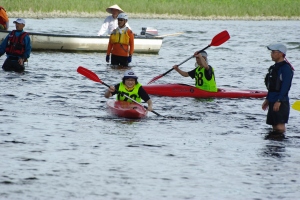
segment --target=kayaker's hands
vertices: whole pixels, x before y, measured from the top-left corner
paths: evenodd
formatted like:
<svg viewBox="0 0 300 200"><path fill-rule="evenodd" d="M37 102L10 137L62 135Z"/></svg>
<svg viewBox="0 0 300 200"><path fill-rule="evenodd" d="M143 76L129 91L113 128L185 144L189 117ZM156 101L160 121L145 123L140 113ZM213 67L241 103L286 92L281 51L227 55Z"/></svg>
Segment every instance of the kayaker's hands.
<svg viewBox="0 0 300 200"><path fill-rule="evenodd" d="M150 98L147 102L148 106L147 110L149 111L153 111L152 104L153 106L152 100Z"/></svg>
<svg viewBox="0 0 300 200"><path fill-rule="evenodd" d="M178 65L174 65L173 68L177 71L179 67Z"/></svg>
<svg viewBox="0 0 300 200"><path fill-rule="evenodd" d="M115 87L114 86L110 86L108 90L110 90L108 91L112 93L115 92Z"/></svg>
<svg viewBox="0 0 300 200"><path fill-rule="evenodd" d="M147 108L148 111L153 111L153 110L152 106L148 106L148 110Z"/></svg>
<svg viewBox="0 0 300 200"><path fill-rule="evenodd" d="M262 105L262 109L265 110L268 108L269 103L267 99L266 98Z"/></svg>
<svg viewBox="0 0 300 200"><path fill-rule="evenodd" d="M110 56L108 55L106 55L106 62L108 63L110 59Z"/></svg>

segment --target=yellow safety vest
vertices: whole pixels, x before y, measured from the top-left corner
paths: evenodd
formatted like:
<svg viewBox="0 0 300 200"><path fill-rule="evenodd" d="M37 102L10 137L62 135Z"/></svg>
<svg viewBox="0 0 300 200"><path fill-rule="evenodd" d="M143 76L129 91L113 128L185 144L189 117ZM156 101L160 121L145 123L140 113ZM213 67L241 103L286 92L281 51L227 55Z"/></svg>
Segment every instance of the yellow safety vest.
<svg viewBox="0 0 300 200"><path fill-rule="evenodd" d="M119 92L116 98L118 100L130 102L131 102L133 101L127 98L127 97L122 94L122 93L126 94L126 95L140 103L141 102L141 98L138 93L139 89L142 85L139 83L138 83L135 85L133 90L129 91L126 88L124 83L122 81L119 86L118 92L119 90Z"/></svg>
<svg viewBox="0 0 300 200"><path fill-rule="evenodd" d="M212 76L211 80L207 80L205 76L205 70L207 70L203 67L198 66L196 69L195 76L195 86L200 89L207 91L213 92L217 92L217 88L215 79L213 67L212 70Z"/></svg>

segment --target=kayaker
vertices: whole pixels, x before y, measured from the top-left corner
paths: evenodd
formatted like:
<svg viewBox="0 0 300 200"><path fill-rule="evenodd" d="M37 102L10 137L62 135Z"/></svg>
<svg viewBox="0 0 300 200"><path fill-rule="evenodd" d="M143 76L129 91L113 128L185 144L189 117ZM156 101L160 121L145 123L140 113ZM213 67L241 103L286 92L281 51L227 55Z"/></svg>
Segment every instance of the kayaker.
<svg viewBox="0 0 300 200"><path fill-rule="evenodd" d="M110 59L110 53L111 55L111 65L118 66L128 67L128 63L130 63L132 59L132 55L134 51L134 35L132 31L126 25L127 20L128 22L128 17L126 13L120 13L117 18L118 18L118 28L116 29L111 33L107 49L106 62L108 63Z"/></svg>
<svg viewBox="0 0 300 200"><path fill-rule="evenodd" d="M267 136L273 137L283 137L286 130L285 124L288 123L290 109L290 105L289 98L288 94L291 87L294 71L293 73L293 68L289 62L285 58L287 50L286 46L280 44L273 44L266 47L271 51L271 57L275 64L270 67L267 74L265 78L265 83L268 90L268 93L266 98L262 105L262 109L264 110L268 109L266 124L272 125L273 129L271 133Z"/></svg>
<svg viewBox="0 0 300 200"><path fill-rule="evenodd" d="M122 82L116 85L110 87L105 93L105 97L108 98L116 94L117 94L116 100L117 99L118 100L132 102L131 100L126 97L121 93L123 93L140 103L142 99L144 101L148 104L148 110L153 112L153 108L152 101L147 93L143 88L141 84L137 81L138 78L132 70L126 70L123 77Z"/></svg>
<svg viewBox="0 0 300 200"><path fill-rule="evenodd" d="M106 32L109 36L110 35L112 31L118 27L118 22L117 17L119 14L125 12L116 4L112 6L111 6L106 9L106 12L110 13L112 15L107 16L104 21L104 22L101 27L98 33L98 36L105 35ZM126 25L129 29L130 27L128 23L127 22Z"/></svg>
<svg viewBox="0 0 300 200"><path fill-rule="evenodd" d="M4 71L9 71L22 72L25 70L24 63L30 57L31 49L30 37L29 37L28 33L23 31L23 29L25 26L25 20L20 18L19 18L13 22L16 26L16 30L11 31L6 37L3 41L0 46L0 58L5 52L7 56L7 57L2 67Z"/></svg>
<svg viewBox="0 0 300 200"><path fill-rule="evenodd" d="M189 76L193 79L195 79L195 86L200 89L203 90L213 92L217 92L217 88L215 79L214 70L209 64L208 66L207 53L204 51L199 52L201 53L195 52L194 54L196 61L195 66L196 68L188 72L182 71L177 64L172 67L180 74L185 77L189 77Z"/></svg>
<svg viewBox="0 0 300 200"><path fill-rule="evenodd" d="M9 26L9 19L7 15L6 11L1 5L0 7L0 30L8 30Z"/></svg>

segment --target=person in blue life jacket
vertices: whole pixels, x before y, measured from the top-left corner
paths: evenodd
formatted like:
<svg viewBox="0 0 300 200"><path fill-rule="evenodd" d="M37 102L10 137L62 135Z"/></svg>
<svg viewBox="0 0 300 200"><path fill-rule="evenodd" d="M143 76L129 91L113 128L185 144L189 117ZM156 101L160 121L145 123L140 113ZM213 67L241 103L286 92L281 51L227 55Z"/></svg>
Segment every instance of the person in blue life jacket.
<svg viewBox="0 0 300 200"><path fill-rule="evenodd" d="M109 87L109 88L105 93L105 97L108 98L116 94L117 94L116 99L118 100L132 102L132 100L128 99L126 96L122 95L125 94L130 97L136 101L140 103L142 99L144 101L148 104L148 111L153 111L153 106L152 101L147 93L143 88L141 84L137 81L138 78L132 70L126 70L123 77L122 81L118 84Z"/></svg>
<svg viewBox="0 0 300 200"><path fill-rule="evenodd" d="M3 41L0 46L0 58L5 52L7 57L2 67L4 71L9 71L22 72L25 70L24 63L30 57L31 49L30 37L29 37L28 33L23 31L23 29L25 26L25 20L20 18L12 22L15 23L16 28L17 29L10 32Z"/></svg>
<svg viewBox="0 0 300 200"><path fill-rule="evenodd" d="M285 124L288 123L290 108L289 98L288 94L291 87L293 76L294 75L293 68L290 64L285 58L287 49L283 44L273 44L266 47L271 51L271 57L275 64L270 67L267 74L265 78L265 82L268 92L267 96L265 100L262 105L262 109L264 110L268 109L266 123L273 126L273 130L272 134L280 136L284 136L286 129Z"/></svg>
<svg viewBox="0 0 300 200"><path fill-rule="evenodd" d="M209 64L208 66L207 53L204 51L199 52L201 53L195 52L194 55L195 59L196 57L196 61L195 66L196 68L188 72L180 70L178 65L174 65L173 68L180 74L185 77L189 77L189 76L193 79L195 79L195 86L200 89L211 92L217 92L217 88L215 79L214 70Z"/></svg>

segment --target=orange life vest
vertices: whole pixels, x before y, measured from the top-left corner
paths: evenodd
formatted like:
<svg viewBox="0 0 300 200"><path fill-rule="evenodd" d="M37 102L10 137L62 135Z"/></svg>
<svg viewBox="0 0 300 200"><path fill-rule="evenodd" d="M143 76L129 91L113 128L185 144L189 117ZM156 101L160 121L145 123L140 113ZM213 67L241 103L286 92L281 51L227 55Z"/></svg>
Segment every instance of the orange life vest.
<svg viewBox="0 0 300 200"><path fill-rule="evenodd" d="M8 18L6 12L6 11L1 5L0 8L0 25L2 25L6 30L7 26L6 28L6 22Z"/></svg>

